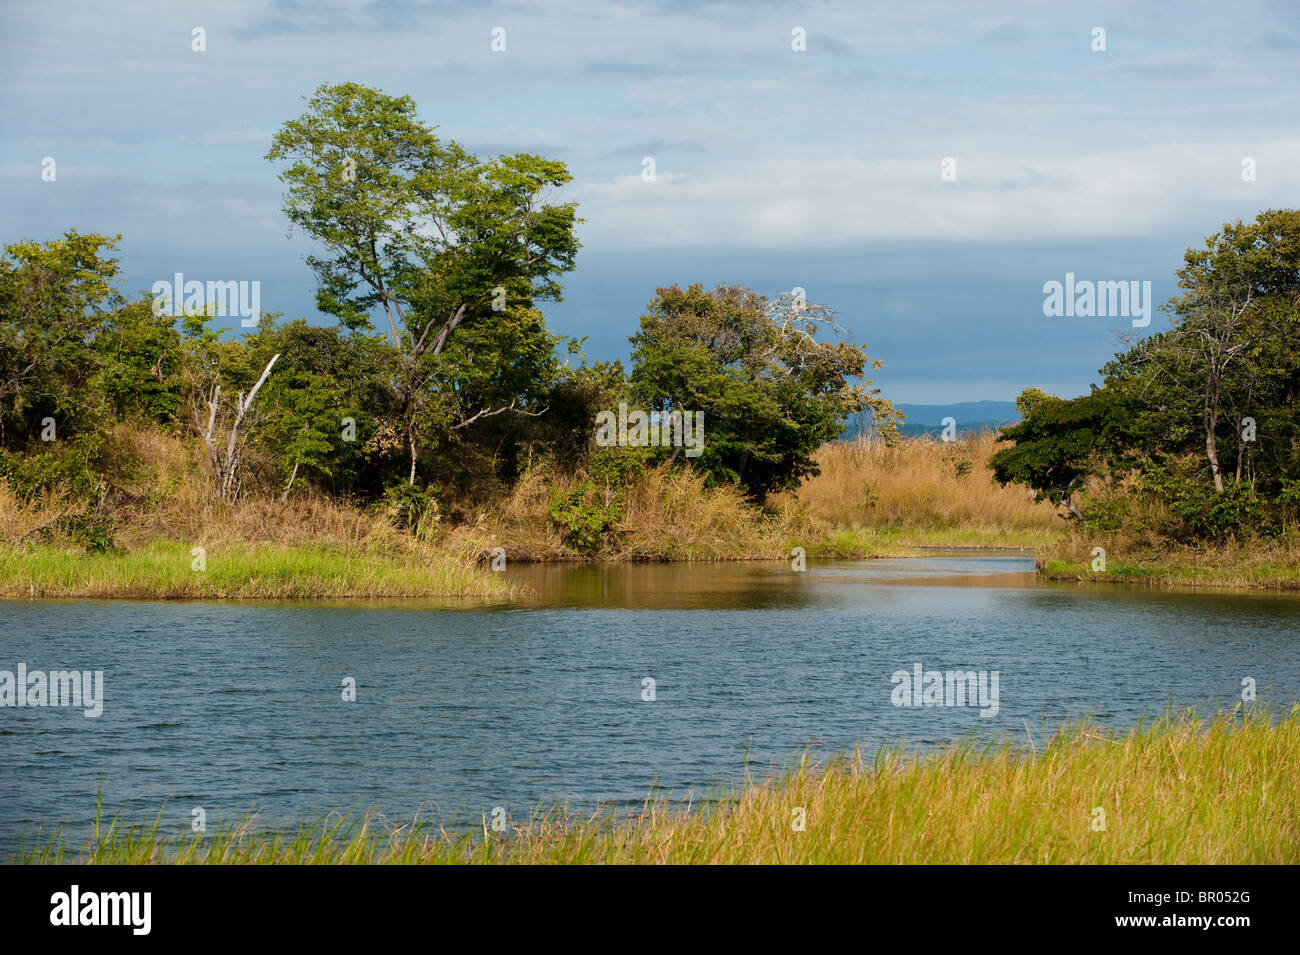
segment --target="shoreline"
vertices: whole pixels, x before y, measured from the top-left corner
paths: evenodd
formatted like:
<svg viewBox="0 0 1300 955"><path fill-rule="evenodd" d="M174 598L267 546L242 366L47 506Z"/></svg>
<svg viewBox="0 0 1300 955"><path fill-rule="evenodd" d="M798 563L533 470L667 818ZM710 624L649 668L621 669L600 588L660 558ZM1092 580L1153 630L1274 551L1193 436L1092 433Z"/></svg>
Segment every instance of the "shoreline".
<svg viewBox="0 0 1300 955"><path fill-rule="evenodd" d="M1300 592L1300 567L1284 567L1253 568L1248 565L1232 568L1212 568L1187 564L1167 565L1113 564L1107 571L1093 571L1088 564L1052 559L1036 558L1037 573L1042 579L1053 582L1120 586L1132 590L1142 589L1175 592L1207 592L1253 594L1271 593L1280 594Z"/></svg>
<svg viewBox="0 0 1300 955"><path fill-rule="evenodd" d="M403 552L390 552L318 540L295 544L215 544L205 549L206 570L192 570L194 549L175 541L154 541L134 549L89 554L51 544L0 545L0 600L98 599L180 601L222 600L515 599L525 595L518 586L489 569L489 548L477 552L458 542L449 549L415 542ZM1088 564L1041 556L1040 549L1009 543L979 545L938 543L846 548L824 540L803 545L807 561L918 559L946 554L1021 555L1034 558L1037 577L1045 582L1107 585L1169 591L1240 593L1287 593L1300 591L1300 568L1266 564L1225 567L1155 564L1113 563L1107 571L1092 571ZM790 562L790 555L742 553L701 557L633 552L593 557L576 555L516 558L517 566L576 565L775 563ZM897 539L900 534L847 529L856 541Z"/></svg>
<svg viewBox="0 0 1300 955"><path fill-rule="evenodd" d="M500 834L487 825L450 832L431 821L394 826L378 814L331 816L285 829L255 829L255 816L205 835L161 836L162 813L153 825L124 826L115 818L84 842L71 846L59 827L17 844L6 862L21 864L374 863L563 864L759 863L1136 864L1293 864L1300 860L1300 836L1293 822L1300 813L1300 705L1285 712L1240 707L1213 715L1169 714L1118 733L1086 721L1072 724L1032 751L1011 741L982 749L970 740L909 757L896 750L836 756L820 762L796 756L782 774L709 795L649 796L642 810L621 817L602 808L589 813L555 808L506 822Z"/></svg>

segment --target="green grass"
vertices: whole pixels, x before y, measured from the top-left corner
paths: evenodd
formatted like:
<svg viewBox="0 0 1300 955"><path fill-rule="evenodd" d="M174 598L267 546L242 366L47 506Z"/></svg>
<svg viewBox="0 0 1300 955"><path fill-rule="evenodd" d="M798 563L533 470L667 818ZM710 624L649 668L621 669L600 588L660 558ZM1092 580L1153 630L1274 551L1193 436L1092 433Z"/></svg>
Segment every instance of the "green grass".
<svg viewBox="0 0 1300 955"><path fill-rule="evenodd" d="M633 817L616 818L610 811L583 817L560 810L540 813L498 835L485 824L473 832L448 833L423 821L395 828L372 814L305 824L285 835L256 829L251 818L221 832L167 839L159 822L134 829L111 823L82 846L69 846L60 831L19 851L13 861L28 863L84 862L102 864L181 863L983 863L1295 864L1300 861L1300 710L1299 705L1277 720L1261 707L1203 718L1191 713L1163 718L1116 736L1084 722L1063 730L1050 739L976 747L968 741L929 756L909 757L883 752L871 760L858 755L818 764L804 758L778 778L750 783L705 808L653 798ZM793 825L798 808L806 821L802 832Z"/></svg>
<svg viewBox="0 0 1300 955"><path fill-rule="evenodd" d="M837 527L821 538L810 540L791 540L789 546L804 546L810 557L829 559L847 559L889 557L924 557L928 548L939 548L982 550L1033 550L1051 539L1046 531L1004 529L988 527L940 527L932 528L891 526L879 527L853 525Z"/></svg>
<svg viewBox="0 0 1300 955"><path fill-rule="evenodd" d="M204 570L193 570L190 544L157 541L130 552L85 554L76 550L44 545L21 547L0 546L0 598L40 598L208 599L217 598L293 599L347 597L506 596L514 591L503 579L462 556L428 550L394 554L321 543L291 546L213 546L206 551Z"/></svg>
<svg viewBox="0 0 1300 955"><path fill-rule="evenodd" d="M1092 571L1090 563L1055 559L1041 561L1040 573L1046 578L1054 580L1141 584L1153 586L1242 589L1300 590L1300 567L1295 565L1266 563L1223 566L1155 562L1140 564L1107 562L1106 571Z"/></svg>

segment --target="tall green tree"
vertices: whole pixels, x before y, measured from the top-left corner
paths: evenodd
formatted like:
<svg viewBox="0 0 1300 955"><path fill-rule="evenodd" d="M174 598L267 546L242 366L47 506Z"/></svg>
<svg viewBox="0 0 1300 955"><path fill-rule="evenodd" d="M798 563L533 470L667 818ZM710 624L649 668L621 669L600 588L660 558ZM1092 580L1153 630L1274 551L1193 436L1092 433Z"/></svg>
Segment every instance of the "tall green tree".
<svg viewBox="0 0 1300 955"><path fill-rule="evenodd" d="M1300 211L1270 210L1260 213L1253 222L1228 222L1199 248L1189 248L1178 274L1181 293L1165 306L1174 318L1171 330L1138 344L1129 364L1147 364L1147 375L1161 380L1152 384L1153 392L1167 387L1192 399L1198 407L1201 447L1216 493L1225 489L1223 453L1236 454L1235 482L1241 480L1250 431L1242 419L1266 417L1281 402L1293 409L1300 362L1294 356L1294 335L1300 328ZM1294 423L1273 420L1294 441ZM1274 430L1267 435L1273 443L1281 436Z"/></svg>
<svg viewBox="0 0 1300 955"><path fill-rule="evenodd" d="M1083 514L1075 499L1078 487L1098 466L1098 456L1114 426L1118 411L1107 394L1097 389L1088 395L1068 400L1046 394L1036 387L1023 391L1016 403L1023 416L1021 421L1001 430L999 437L1014 444L996 452L989 463L995 478L1002 484L1019 483L1035 491L1039 500L1047 500L1066 509L1074 518L1082 518Z"/></svg>
<svg viewBox="0 0 1300 955"><path fill-rule="evenodd" d="M812 456L821 444L840 435L849 414L869 410L886 433L894 433L898 415L869 380L859 382L869 360L862 345L817 340L818 331L834 325L830 309L784 295L771 301L742 287L720 286L710 291L698 284L658 289L632 339L634 364L630 379L634 393L657 412L699 411L704 413L705 447L697 462L715 480L741 484L756 498L776 490L795 487L805 475L818 473Z"/></svg>
<svg viewBox="0 0 1300 955"><path fill-rule="evenodd" d="M517 394L495 407L481 407L479 401L503 401L503 395L477 392L466 379L472 362L486 360L481 343L492 342L493 357L508 361L554 348L541 323L518 320L540 300L560 298L559 276L572 269L578 246L574 203L548 201L549 193L571 181L564 164L523 153L482 161L453 142L444 142L417 117L414 101L354 83L318 87L302 117L283 124L266 158L289 163L280 178L288 187L284 209L291 222L322 244L324 252L307 258L319 281L318 306L351 329L369 328L372 310L382 311L392 344L403 360L393 387L403 410L404 438L410 449L409 483L414 484L422 444L437 443L472 423L506 411L526 413L527 395ZM454 341L474 337L481 348L447 354Z"/></svg>
<svg viewBox="0 0 1300 955"><path fill-rule="evenodd" d="M33 436L45 417L54 417L58 431L94 431L105 410L101 396L86 386L98 368L92 344L111 311L124 303L115 286L119 261L111 256L120 238L68 231L63 238L41 243L26 241L9 244L0 260L0 442Z"/></svg>

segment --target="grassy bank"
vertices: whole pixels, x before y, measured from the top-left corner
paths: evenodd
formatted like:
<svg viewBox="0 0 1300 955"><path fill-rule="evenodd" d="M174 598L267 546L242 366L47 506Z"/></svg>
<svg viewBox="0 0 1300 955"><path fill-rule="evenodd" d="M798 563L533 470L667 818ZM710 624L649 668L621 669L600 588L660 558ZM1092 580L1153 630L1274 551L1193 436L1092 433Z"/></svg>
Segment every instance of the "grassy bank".
<svg viewBox="0 0 1300 955"><path fill-rule="evenodd" d="M0 597L382 597L499 594L506 588L485 569L494 548L503 548L509 561L639 561L787 560L798 546L813 560L920 556L929 548L1033 550L1046 578L1198 587L1300 589L1300 539L1190 547L1135 533L1085 537L1022 488L998 486L986 468L999 443L988 433L949 443L913 438L893 447L869 440L826 444L817 455L819 474L757 507L734 485L710 486L689 468L649 467L623 487L611 488L582 471L564 474L542 463L480 500L452 500L411 528L383 509L302 489L285 500L267 489L249 491L235 506L215 499L202 447L190 440L122 426L111 442L121 460L100 508L68 493L21 501L0 481ZM594 547L585 545L551 513L555 501L578 492L593 515L611 502ZM102 524L112 546L104 553L87 553L87 541ZM211 558L205 574L190 571L192 548L203 547ZM1101 545L1108 551L1105 571L1092 571L1092 547Z"/></svg>
<svg viewBox="0 0 1300 955"><path fill-rule="evenodd" d="M250 826L169 842L157 829L108 826L84 846L69 846L58 836L20 851L16 861L112 863L987 863L1295 864L1300 861L1300 707L1281 719L1271 720L1262 709L1203 720L1190 715L1157 721L1117 736L1087 725L1076 725L1048 741L979 749L963 744L931 756L838 759L819 766L805 760L779 778L751 784L704 809L658 799L631 818L550 813L497 834L486 827L476 833L455 835L420 824L390 829L373 817L303 826L291 836L268 834ZM798 809L803 809L804 829L794 828Z"/></svg>
<svg viewBox="0 0 1300 955"><path fill-rule="evenodd" d="M53 494L22 501L0 480L0 597L175 599L218 598L268 599L509 595L507 582L477 562L477 555L401 532L382 514L310 493L283 500L273 496L252 496L232 506L216 499L194 445L154 433L120 429L116 445L128 462L102 508L89 508L69 494Z"/></svg>
<svg viewBox="0 0 1300 955"><path fill-rule="evenodd" d="M502 594L506 585L485 567L489 553L503 547L509 561L627 560L788 560L793 548L802 546L812 559L917 556L927 547L1035 549L1054 538L1060 523L1050 505L1033 503L1021 490L991 483L985 467L997 444L990 434L950 444L915 439L892 448L878 442L827 444L818 455L819 475L757 507L732 485L707 487L702 476L688 468L651 467L617 490L595 487L589 475L534 467L507 489L480 503L448 502L450 517L421 520L413 531L385 510L302 490L284 500L273 491L251 489L234 506L216 499L203 450L195 441L122 426L112 436L118 462L98 508L67 492L20 500L0 481L0 597L243 598L382 597ZM550 513L554 501L584 485L618 503L616 516L602 532L597 548L583 547ZM205 550L206 570L192 570L193 548Z"/></svg>
<svg viewBox="0 0 1300 955"><path fill-rule="evenodd" d="M1073 533L1040 550L1038 562L1040 571L1047 579L1134 584L1153 587L1255 590L1300 590L1300 540L1293 538L1267 540L1227 541L1219 544L1197 547L1135 541L1116 536L1089 538ZM1101 546L1105 551L1105 569L1094 569L1093 548Z"/></svg>
<svg viewBox="0 0 1300 955"><path fill-rule="evenodd" d="M896 447L865 441L826 444L817 455L818 474L807 479L798 490L774 495L761 509L746 501L740 490L731 486L706 487L702 477L685 469L651 468L620 493L621 511L603 539L599 558L615 560L693 560L788 559L792 548L799 545L813 558L855 558L917 556L927 547L1032 549L1052 542L1063 525L1051 504L1033 502L1022 488L1002 488L991 480L986 465L998 445L993 435L985 434L949 444L920 439L905 441ZM503 546L512 559L536 561L585 559L547 513L555 494L564 496L589 479L585 473L563 474L540 468L527 472L509 492L481 509L475 520L445 530L447 536L472 548Z"/></svg>
<svg viewBox="0 0 1300 955"><path fill-rule="evenodd" d="M203 569L195 570L191 547L177 542L154 542L127 553L88 553L54 547L0 548L0 598L245 599L282 599L445 596L509 596L513 591L503 580L467 558L433 552L398 554L351 550L326 543L291 546L224 545L205 552Z"/></svg>

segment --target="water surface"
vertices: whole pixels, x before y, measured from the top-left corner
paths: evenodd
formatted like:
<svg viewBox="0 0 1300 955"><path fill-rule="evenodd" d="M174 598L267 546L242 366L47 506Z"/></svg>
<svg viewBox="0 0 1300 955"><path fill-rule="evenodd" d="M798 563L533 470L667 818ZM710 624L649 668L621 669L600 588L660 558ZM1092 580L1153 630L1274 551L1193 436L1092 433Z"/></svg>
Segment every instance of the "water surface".
<svg viewBox="0 0 1300 955"><path fill-rule="evenodd" d="M500 805L518 819L540 803L639 805L653 786L676 795L713 791L784 766L807 746L822 754L887 744L924 749L972 733L1040 738L1044 726L1087 714L1119 729L1173 706L1229 707L1239 700L1244 676L1256 679L1261 698L1286 705L1300 697L1300 603L1288 596L1175 593L1042 583L1028 557L1001 555L814 564L798 575L785 564L753 563L520 567L510 570L534 595L517 603L336 603L0 602L0 669L103 669L106 703L98 720L69 709L0 708L0 850L38 828L67 823L71 834L85 833L101 790L106 814L151 821L162 808L165 829L187 832L193 807L204 807L210 828L256 809L265 824L280 826L335 810L372 808L406 820L416 811L450 825L473 823ZM983 719L976 708L892 706L891 673L924 668L999 671L999 713ZM357 702L343 702L341 681L356 679ZM655 701L641 699L646 677L655 680Z"/></svg>

